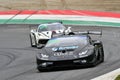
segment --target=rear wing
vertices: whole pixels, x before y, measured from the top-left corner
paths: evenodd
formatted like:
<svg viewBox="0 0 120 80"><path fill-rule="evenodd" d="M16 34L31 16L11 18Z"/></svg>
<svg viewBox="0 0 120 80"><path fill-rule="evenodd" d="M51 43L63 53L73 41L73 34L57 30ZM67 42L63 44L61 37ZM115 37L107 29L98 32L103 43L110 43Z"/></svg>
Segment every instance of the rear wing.
<svg viewBox="0 0 120 80"><path fill-rule="evenodd" d="M98 35L102 35L102 31L88 31L88 34Z"/></svg>
<svg viewBox="0 0 120 80"><path fill-rule="evenodd" d="M87 30L89 31L85 31L75 32L72 33L76 34L87 35L91 34L92 35L102 35L102 30L100 31L91 31Z"/></svg>

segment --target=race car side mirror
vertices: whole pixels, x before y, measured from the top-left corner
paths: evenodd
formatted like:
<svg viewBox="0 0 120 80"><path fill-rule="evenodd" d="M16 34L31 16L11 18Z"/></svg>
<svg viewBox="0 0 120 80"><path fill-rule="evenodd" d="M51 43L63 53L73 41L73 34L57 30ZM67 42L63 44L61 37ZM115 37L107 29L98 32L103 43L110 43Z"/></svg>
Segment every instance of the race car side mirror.
<svg viewBox="0 0 120 80"><path fill-rule="evenodd" d="M68 27L65 31L65 33L70 33L71 31L71 27Z"/></svg>
<svg viewBox="0 0 120 80"><path fill-rule="evenodd" d="M70 25L67 29L71 29Z"/></svg>

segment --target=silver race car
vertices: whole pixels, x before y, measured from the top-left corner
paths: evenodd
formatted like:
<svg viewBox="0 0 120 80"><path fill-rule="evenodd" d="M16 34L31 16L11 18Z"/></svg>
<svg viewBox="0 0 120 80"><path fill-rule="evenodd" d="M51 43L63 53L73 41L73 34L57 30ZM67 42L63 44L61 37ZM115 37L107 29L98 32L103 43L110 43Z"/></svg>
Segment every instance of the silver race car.
<svg viewBox="0 0 120 80"><path fill-rule="evenodd" d="M66 30L66 27L60 22L53 22L55 23L50 23L40 24L37 29L31 29L30 32L30 42L32 47L35 47L40 48L44 46L48 40L52 38L54 34L55 35L64 34L68 34L72 31L71 30L70 28L72 27L68 27Z"/></svg>

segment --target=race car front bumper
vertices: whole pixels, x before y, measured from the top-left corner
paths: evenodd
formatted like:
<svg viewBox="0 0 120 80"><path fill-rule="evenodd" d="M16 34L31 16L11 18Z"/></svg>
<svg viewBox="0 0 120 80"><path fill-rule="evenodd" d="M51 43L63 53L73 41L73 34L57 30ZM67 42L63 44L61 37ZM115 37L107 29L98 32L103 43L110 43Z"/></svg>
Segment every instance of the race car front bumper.
<svg viewBox="0 0 120 80"><path fill-rule="evenodd" d="M88 66L96 61L96 57L95 54L92 54L86 57L80 58L69 60L61 60L55 61L45 60L41 60L37 58L36 63L37 61L37 67L40 68L44 68L42 69L47 68L51 68L62 67L66 67L79 66Z"/></svg>

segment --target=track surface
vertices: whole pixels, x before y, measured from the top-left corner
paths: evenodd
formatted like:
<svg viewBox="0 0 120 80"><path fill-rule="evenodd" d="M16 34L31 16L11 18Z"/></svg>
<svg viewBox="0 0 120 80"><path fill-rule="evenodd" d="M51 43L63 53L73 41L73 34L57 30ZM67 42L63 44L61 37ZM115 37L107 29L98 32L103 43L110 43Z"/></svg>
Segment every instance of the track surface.
<svg viewBox="0 0 120 80"><path fill-rule="evenodd" d="M120 67L120 28L103 28L102 26L103 33L102 40L104 45L105 55L105 62L95 67L91 68L87 68L71 69L67 70L63 69L49 72L41 72L39 73L36 69L36 65L35 61L36 57L35 56L38 50L30 47L29 36L29 29L28 25L0 25L0 80L89 80L93 78L108 72L118 68ZM87 30L85 29L95 30L98 28L94 27L87 27L83 26L85 27L74 27L74 30Z"/></svg>

